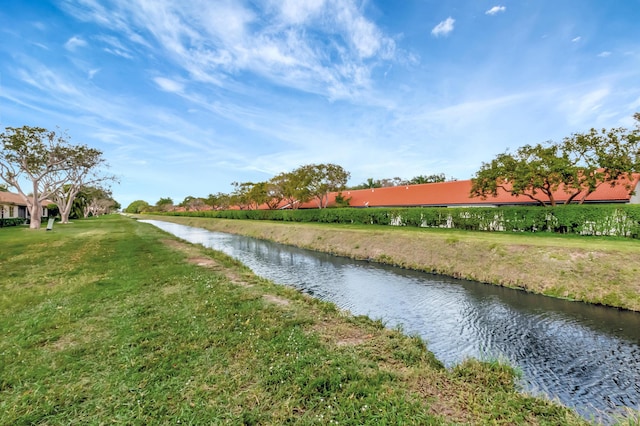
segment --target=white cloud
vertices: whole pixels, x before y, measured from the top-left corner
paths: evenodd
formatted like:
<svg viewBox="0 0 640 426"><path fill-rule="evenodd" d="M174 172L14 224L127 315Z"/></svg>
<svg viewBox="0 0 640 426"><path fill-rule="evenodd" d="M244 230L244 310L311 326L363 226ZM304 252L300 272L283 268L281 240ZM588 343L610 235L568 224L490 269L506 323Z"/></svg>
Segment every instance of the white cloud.
<svg viewBox="0 0 640 426"><path fill-rule="evenodd" d="M592 123L596 121L599 114L602 114L603 106L612 104L607 100L612 94L610 88L606 87L595 88L589 91L585 88L578 88L578 90L568 92L568 95L563 96L564 100L559 103L559 107L563 110L567 118L568 122L573 124Z"/></svg>
<svg viewBox="0 0 640 426"><path fill-rule="evenodd" d="M604 51L600 53L596 56L603 58L609 57L612 53L613 52L608 51Z"/></svg>
<svg viewBox="0 0 640 426"><path fill-rule="evenodd" d="M432 29L431 34L437 37L445 36L452 32L454 28L455 19L448 17L447 19L441 22Z"/></svg>
<svg viewBox="0 0 640 426"><path fill-rule="evenodd" d="M86 41L76 36L73 36L66 42L64 46L67 50L71 51L75 51L77 47L83 47L87 45Z"/></svg>
<svg viewBox="0 0 640 426"><path fill-rule="evenodd" d="M498 13L504 12L506 9L506 7L504 6L495 6L485 12L485 14L490 15L495 15Z"/></svg>
<svg viewBox="0 0 640 426"><path fill-rule="evenodd" d="M98 69L93 69L89 70L88 74L88 78L91 79L100 71L99 67Z"/></svg>
<svg viewBox="0 0 640 426"><path fill-rule="evenodd" d="M374 22L364 15L362 5L357 0L263 0L252 2L251 6L232 0L213 2L177 2L166 0L151 0L113 1L111 7L105 8L94 0L85 0L82 8L68 6L68 11L78 18L91 21L123 34L117 40L103 38L108 52L128 58L139 55L138 50L143 45L150 49L147 54L169 57L186 71L192 79L229 88L230 76L243 72L253 73L278 85L335 99L358 97L370 90L372 70L384 61L393 61L398 53L394 39L384 33Z"/></svg>
<svg viewBox="0 0 640 426"><path fill-rule="evenodd" d="M167 78L161 77L156 77L152 80L159 86L161 90L174 93L181 93L184 89L184 85L181 83Z"/></svg>
<svg viewBox="0 0 640 426"><path fill-rule="evenodd" d="M289 22L293 24L300 24L305 22L309 19L318 15L325 6L325 0L276 0L273 5L280 8L281 16Z"/></svg>
<svg viewBox="0 0 640 426"><path fill-rule="evenodd" d="M579 42L581 39L581 37L579 36L576 37L571 40L571 41L575 43L575 42Z"/></svg>

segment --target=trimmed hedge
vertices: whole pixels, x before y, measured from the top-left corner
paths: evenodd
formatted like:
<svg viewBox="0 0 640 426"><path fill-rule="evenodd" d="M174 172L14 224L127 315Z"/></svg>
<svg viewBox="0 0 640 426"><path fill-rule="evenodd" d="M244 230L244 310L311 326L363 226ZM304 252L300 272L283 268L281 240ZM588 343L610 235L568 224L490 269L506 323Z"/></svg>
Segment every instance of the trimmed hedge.
<svg viewBox="0 0 640 426"><path fill-rule="evenodd" d="M26 223L26 219L24 218L4 218L0 219L0 228L4 227L13 226L17 226L22 225Z"/></svg>
<svg viewBox="0 0 640 426"><path fill-rule="evenodd" d="M343 208L288 210L244 210L177 212L163 213L168 215L233 219L330 223L367 224L422 227L453 228L467 230L486 231L537 232L568 233L570 234L620 236L634 238L640 238L640 205L618 204L603 204L601 205L574 205L550 207L530 207L516 206L492 208L486 207L443 208L435 207L385 208Z"/></svg>

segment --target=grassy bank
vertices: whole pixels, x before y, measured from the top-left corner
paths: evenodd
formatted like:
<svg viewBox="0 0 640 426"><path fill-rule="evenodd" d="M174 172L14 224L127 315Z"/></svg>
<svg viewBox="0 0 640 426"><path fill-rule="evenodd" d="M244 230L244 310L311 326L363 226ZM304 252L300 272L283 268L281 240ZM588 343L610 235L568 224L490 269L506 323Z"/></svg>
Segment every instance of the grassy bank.
<svg viewBox="0 0 640 426"><path fill-rule="evenodd" d="M363 225L307 224L162 216L158 219L227 232L241 234L358 259L366 259L414 269L516 288L545 295L640 311L640 241L603 237L584 237L565 235L497 233L436 229L405 228Z"/></svg>
<svg viewBox="0 0 640 426"><path fill-rule="evenodd" d="M23 227L0 229L0 271L0 399L0 423L4 425L29 424L375 424L585 424L574 413L553 403L521 394L514 388L514 372L498 363L469 361L451 370L444 369L419 340L385 328L379 322L344 315L333 307L254 276L248 269L219 253L182 242L154 228L119 215L56 226L53 232L33 231Z"/></svg>

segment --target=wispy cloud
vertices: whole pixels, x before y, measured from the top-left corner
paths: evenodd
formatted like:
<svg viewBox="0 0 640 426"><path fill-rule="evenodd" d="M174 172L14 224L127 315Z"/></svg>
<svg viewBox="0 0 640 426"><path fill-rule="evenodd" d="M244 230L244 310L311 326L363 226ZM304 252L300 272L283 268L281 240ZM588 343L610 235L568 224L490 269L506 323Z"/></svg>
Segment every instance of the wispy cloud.
<svg viewBox="0 0 640 426"><path fill-rule="evenodd" d="M117 38L113 36L100 35L95 38L96 40L103 43L105 46L103 50L111 54L122 57L128 59L132 59L133 57L132 50Z"/></svg>
<svg viewBox="0 0 640 426"><path fill-rule="evenodd" d="M178 93L184 91L184 85L177 81L162 77L154 77L154 81L163 91Z"/></svg>
<svg viewBox="0 0 640 426"><path fill-rule="evenodd" d="M607 87L599 87L583 93L574 93L571 98L566 98L559 106L566 111L569 122L578 124L590 121L595 121L594 118L603 108L607 103L607 99L611 96L611 90Z"/></svg>
<svg viewBox="0 0 640 426"><path fill-rule="evenodd" d="M64 45L65 48L70 51L74 51L79 47L83 47L87 45L87 42L81 38L76 36L72 36Z"/></svg>
<svg viewBox="0 0 640 426"><path fill-rule="evenodd" d="M387 35L372 21L365 16L356 1L257 1L253 8L236 1L218 2L178 3L166 0L111 1L109 12L115 19L105 19L103 2L85 0L82 7L67 7L76 17L127 34L128 40L138 43L152 41L159 54L168 55L195 79L214 84L224 84L227 75L248 72L255 73L277 85L307 92L320 94L333 99L350 98L371 87L371 72L383 61L393 61L397 53L394 38ZM109 52L125 56L131 55L129 51L112 43ZM128 28L138 28L138 34L133 34ZM256 8L260 9L260 15L256 15Z"/></svg>
<svg viewBox="0 0 640 426"><path fill-rule="evenodd" d="M507 11L505 6L495 6L485 12L485 14L490 15L495 15L499 13Z"/></svg>
<svg viewBox="0 0 640 426"><path fill-rule="evenodd" d="M580 41L581 39L581 37L579 36L576 37L571 40L571 41L575 43Z"/></svg>
<svg viewBox="0 0 640 426"><path fill-rule="evenodd" d="M448 17L447 19L441 22L432 29L431 34L435 36L435 37L446 36L454 30L454 25L455 21L452 17Z"/></svg>
<svg viewBox="0 0 640 426"><path fill-rule="evenodd" d="M605 58L611 56L612 52L608 51L605 51L601 52L597 55L598 57Z"/></svg>

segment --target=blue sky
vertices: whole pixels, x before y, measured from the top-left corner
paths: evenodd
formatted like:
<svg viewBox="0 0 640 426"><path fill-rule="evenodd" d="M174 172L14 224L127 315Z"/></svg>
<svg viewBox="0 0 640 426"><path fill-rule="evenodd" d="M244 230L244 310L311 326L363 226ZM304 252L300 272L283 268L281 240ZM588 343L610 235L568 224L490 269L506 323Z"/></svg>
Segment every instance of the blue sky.
<svg viewBox="0 0 640 426"><path fill-rule="evenodd" d="M160 197L170 197L179 204L185 197L232 191L231 182L261 181L307 163L338 163L351 173L351 185L370 178L409 178L423 174L444 173L449 177L467 179L498 153L527 144L555 140L595 127L633 126L632 114L640 110L640 0L467 0L249 0L32 0L3 2L0 12L0 126L36 126L65 129L74 143L83 143L101 149L121 183L113 187L114 196L124 207L137 198L154 204Z"/></svg>

